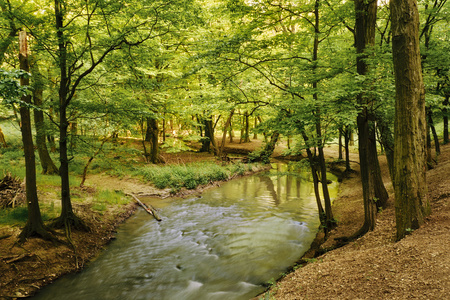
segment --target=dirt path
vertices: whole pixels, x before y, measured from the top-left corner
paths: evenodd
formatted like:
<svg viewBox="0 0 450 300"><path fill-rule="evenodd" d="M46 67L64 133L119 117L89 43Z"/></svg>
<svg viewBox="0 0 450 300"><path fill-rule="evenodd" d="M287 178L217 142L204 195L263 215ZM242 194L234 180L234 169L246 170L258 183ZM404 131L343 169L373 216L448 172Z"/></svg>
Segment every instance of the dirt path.
<svg viewBox="0 0 450 300"><path fill-rule="evenodd" d="M450 210L449 206L450 188L450 146L444 146L437 166L427 173L428 195L432 208L432 214L426 219L426 224L399 242L395 242L395 227L392 189L387 176L386 161L382 160L387 185L391 195L388 207L378 215L376 229L357 240L343 247L326 253L305 266L288 275L269 291L270 299L450 299L450 256L448 252L450 248ZM362 223L362 206L360 182L357 173L341 185L341 192L334 204L334 212L339 221L339 226L323 246L324 248L332 246L334 237L352 234ZM256 299L268 299L261 296Z"/></svg>

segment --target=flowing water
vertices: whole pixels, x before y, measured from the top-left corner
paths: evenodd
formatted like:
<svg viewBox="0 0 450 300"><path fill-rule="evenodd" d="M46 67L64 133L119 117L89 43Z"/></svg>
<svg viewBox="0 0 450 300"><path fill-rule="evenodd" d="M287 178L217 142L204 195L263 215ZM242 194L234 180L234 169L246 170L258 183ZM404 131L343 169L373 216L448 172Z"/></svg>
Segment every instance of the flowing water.
<svg viewBox="0 0 450 300"><path fill-rule="evenodd" d="M264 290L263 284L277 278L307 250L315 236L319 223L312 184L307 178L309 173L305 172L302 176L276 175L276 169L268 173L235 179L203 193L201 197L186 199L142 199L160 210L163 221L158 223L141 209L118 229L117 237L99 257L80 273L63 277L37 294L35 299L183 299L199 300L204 299L248 299ZM330 188L332 195L338 190L334 180Z"/></svg>

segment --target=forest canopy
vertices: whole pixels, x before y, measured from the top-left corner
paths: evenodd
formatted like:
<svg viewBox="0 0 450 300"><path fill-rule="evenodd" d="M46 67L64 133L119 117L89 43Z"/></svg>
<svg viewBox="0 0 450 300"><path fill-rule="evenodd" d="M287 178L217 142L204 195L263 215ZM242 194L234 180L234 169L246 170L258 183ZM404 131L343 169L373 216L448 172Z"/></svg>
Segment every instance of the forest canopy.
<svg viewBox="0 0 450 300"><path fill-rule="evenodd" d="M72 212L69 182L69 163L76 143L88 143L90 137L103 142L111 138L135 136L142 139L147 163L164 163L159 151L181 137L188 137L201 143L201 151L212 152L219 157L224 156L224 140L238 130L242 142L249 141L251 134L264 134L267 147L251 154L250 161L267 161L271 147L281 138L289 139L290 146L285 155L307 155L318 188L322 189L325 207L321 209L321 198L317 199L322 222L326 229L335 226L326 185L326 164L322 148L329 143L342 143L347 150L353 132L357 133L363 182L366 222L356 237L373 228L376 211L384 206L387 194L378 174L377 154L381 151L387 155L392 180L396 169L394 150L402 134L395 131L396 105L399 101L395 59L397 42L402 34L392 17L397 8L383 1L305 1L175 0L171 1L41 0L32 1L0 0L2 11L0 19L0 54L2 77L0 84L2 120L18 120L17 110L24 105L18 98L26 94L33 99L26 107L36 113L34 124L35 138L44 174L60 174L63 210L55 226L84 227ZM419 61L414 67L421 75L418 89L423 89L423 119L427 125L416 133L422 135L426 164L430 169L436 160L431 151L431 139L435 141L437 154L439 142L448 143L448 113L450 93L450 65L449 6L446 0L418 1L418 16L412 23ZM18 33L26 31L28 44L29 86L11 86L19 76ZM46 156L47 148L59 148L59 165ZM400 239L413 226L420 226L414 222L401 230Z"/></svg>

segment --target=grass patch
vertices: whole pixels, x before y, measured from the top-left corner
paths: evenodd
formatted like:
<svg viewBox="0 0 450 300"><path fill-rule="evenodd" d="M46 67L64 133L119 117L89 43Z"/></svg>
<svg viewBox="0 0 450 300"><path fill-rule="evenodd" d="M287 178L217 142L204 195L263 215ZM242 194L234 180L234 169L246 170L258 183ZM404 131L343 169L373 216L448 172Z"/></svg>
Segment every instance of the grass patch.
<svg viewBox="0 0 450 300"><path fill-rule="evenodd" d="M233 174L243 174L245 171L245 167L236 165L222 166L212 162L205 162L201 163L197 163L182 165L156 166L147 166L137 171L137 174L143 176L144 180L151 181L158 189L170 188L176 191L183 187L190 189L194 189L201 185L209 183L213 181L219 181L228 179Z"/></svg>
<svg viewBox="0 0 450 300"><path fill-rule="evenodd" d="M119 192L107 190L100 190L99 192L98 190L96 197L97 201L104 203L111 204L121 205L126 204L130 201L129 198L127 198L123 192Z"/></svg>
<svg viewBox="0 0 450 300"><path fill-rule="evenodd" d="M18 206L20 207L0 209L0 224L6 225L17 226L24 226L28 219L28 208L24 206ZM52 218L56 217L56 212L53 206L53 210L49 207L43 207L41 210L42 221L47 221Z"/></svg>
<svg viewBox="0 0 450 300"><path fill-rule="evenodd" d="M101 212L107 211L108 207L115 206L119 206L124 205L130 202L130 199L122 192L113 191L107 190L98 190L95 195L93 202L92 209Z"/></svg>

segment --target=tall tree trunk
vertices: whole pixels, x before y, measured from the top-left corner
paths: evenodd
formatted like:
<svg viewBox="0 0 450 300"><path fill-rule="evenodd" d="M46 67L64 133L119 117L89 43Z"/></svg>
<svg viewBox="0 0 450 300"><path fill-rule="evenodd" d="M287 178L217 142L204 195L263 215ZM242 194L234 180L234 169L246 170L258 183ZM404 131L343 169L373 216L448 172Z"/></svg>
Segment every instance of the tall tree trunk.
<svg viewBox="0 0 450 300"><path fill-rule="evenodd" d="M35 156L32 135L31 120L29 108L23 105L20 106L21 126L22 140L24 149L26 176L26 198L28 210L28 219L26 224L19 236L19 242L22 243L29 237L34 236L39 236L45 239L53 239L44 226L41 215L38 201L35 162ZM19 34L19 40L20 50L19 54L20 68L29 73L27 42L27 35L25 31L21 31ZM21 99L24 103L31 104L31 95L26 95ZM21 78L20 82L22 86L29 86L29 78Z"/></svg>
<svg viewBox="0 0 450 300"><path fill-rule="evenodd" d="M343 159L343 145L342 141L343 133L343 127L342 125L339 129L338 144L338 159L341 160Z"/></svg>
<svg viewBox="0 0 450 300"><path fill-rule="evenodd" d="M256 116L254 119L254 129L256 129L256 128L258 124L258 120ZM256 130L255 130L253 135L253 139L257 140L255 139L257 139L257 135Z"/></svg>
<svg viewBox="0 0 450 300"><path fill-rule="evenodd" d="M6 148L8 146L6 142L5 137L2 131L1 126L0 128L0 144L1 144L0 146Z"/></svg>
<svg viewBox="0 0 450 300"><path fill-rule="evenodd" d="M345 163L346 169L345 167L345 172L351 172L352 170L350 164L350 151L349 147L351 135L351 131L350 126L346 125L345 128L344 135L344 139L345 159Z"/></svg>
<svg viewBox="0 0 450 300"><path fill-rule="evenodd" d="M222 139L219 149L219 154L217 155L222 156L224 153L224 149L226 140L226 136L228 128L231 126L231 121L234 114L234 110L236 109L232 109L224 125Z"/></svg>
<svg viewBox="0 0 450 300"><path fill-rule="evenodd" d="M326 218L326 215L323 207L320 195L319 185L320 181L318 174L317 161L316 157L312 152L309 146L308 147L309 139L304 130L302 130L302 135L306 145L306 150L309 162L310 162L310 167L313 179L314 191L315 196L318 209L319 217L321 224L321 225L325 230L326 233L328 229Z"/></svg>
<svg viewBox="0 0 450 300"><path fill-rule="evenodd" d="M431 145L431 137L430 130L430 126L427 122L426 131L426 155L427 169L430 170L434 168L434 164L435 164L432 156Z"/></svg>
<svg viewBox="0 0 450 300"><path fill-rule="evenodd" d="M448 108L447 108L450 103L450 95L448 94L445 95L445 100L443 101L443 105L444 107L442 108L443 116L443 142L444 144L448 144L450 140L449 139L449 135L448 116Z"/></svg>
<svg viewBox="0 0 450 300"><path fill-rule="evenodd" d="M34 119L36 131L36 144L39 156L42 169L42 174L50 175L59 174L59 171L49 154L46 142L46 134L44 118L44 114L42 110L36 109L34 112ZM42 76L40 73L37 63L32 65L33 80L34 78L33 89L33 102L36 107L41 108L43 101L43 87Z"/></svg>
<svg viewBox="0 0 450 300"><path fill-rule="evenodd" d="M162 142L165 143L166 139L166 114L164 111L163 115L162 124L162 133L161 131L162 137Z"/></svg>
<svg viewBox="0 0 450 300"><path fill-rule="evenodd" d="M387 191L385 187L382 179L381 170L379 162L376 141L376 131L375 127L371 121L372 125L373 126L369 126L369 143L368 147L369 163L371 175L370 177L373 181L372 185L374 190L374 199L377 209L385 208L389 197Z"/></svg>
<svg viewBox="0 0 450 300"><path fill-rule="evenodd" d="M149 159L151 163L155 164L159 163L164 162L164 160L159 154L159 144L158 140L159 132L157 120L154 118L147 118L147 123L146 140L148 136L148 142L149 140L151 146Z"/></svg>
<svg viewBox="0 0 450 300"><path fill-rule="evenodd" d="M386 119L383 117L377 116L377 128L379 131L380 139L384 149L388 165L389 172L392 183L394 183L394 141L393 134L390 127L387 123Z"/></svg>
<svg viewBox="0 0 450 300"><path fill-rule="evenodd" d="M372 114L369 110L373 105L373 99L370 99L362 93L357 96L358 103L362 108L357 117L359 147L360 169L363 193L364 211L365 220L363 226L351 237L354 238L358 237L375 228L375 219L376 211L374 186L375 180L372 175L375 175L371 172L372 164L375 158L370 155L370 142L371 136L375 134L374 124L374 120L371 116ZM355 23L355 41L357 56L357 73L361 75L367 75L369 67L366 62L367 55L366 50L367 46L375 44L375 30L377 6L377 0L371 0L367 1L361 0L355 0L355 14L356 18Z"/></svg>
<svg viewBox="0 0 450 300"><path fill-rule="evenodd" d="M58 45L58 50L57 54L59 61L60 80L59 87L59 138L60 170L61 184L61 215L54 221L52 225L57 228L69 228L72 224L75 228L88 231L90 229L74 214L70 194L69 168L68 149L68 130L69 124L67 116L67 107L69 104L68 98L70 81L68 76L67 63L67 42L64 33L63 19L64 13L62 2L59 0L55 0L55 23L57 31Z"/></svg>
<svg viewBox="0 0 450 300"><path fill-rule="evenodd" d="M212 116L209 117L203 120L205 134L205 138L202 141L202 147L199 152L210 152L212 147L212 150L214 154L214 155L218 155L218 150L215 142L214 133L214 129L213 125Z"/></svg>
<svg viewBox="0 0 450 300"><path fill-rule="evenodd" d="M248 111L246 111L244 112L243 123L244 123L243 130L243 135L241 138L243 143L248 143L250 142L249 131L249 126L250 128L249 121L249 116Z"/></svg>
<svg viewBox="0 0 450 300"><path fill-rule="evenodd" d="M395 129L394 133L395 141L394 153L395 173L395 208L397 235L397 240L401 239L411 231L418 228L423 224L425 216L430 213L430 207L427 198L425 154L426 125L425 104L425 94L422 76L419 46L419 14L416 0L391 0L390 5L392 26L392 44L396 92L395 119Z"/></svg>
<svg viewBox="0 0 450 300"><path fill-rule="evenodd" d="M322 190L325 206L325 214L326 232L337 226L333 216L331 205L331 200L328 189L327 168L323 149L324 145L322 134L321 121L321 112L319 102L317 88L318 90L318 82L314 80L312 84L314 89L313 98L316 103L316 107L314 111L315 121L316 137L318 152L318 167L321 176ZM315 31L312 60L314 64L313 67L313 72L315 73L317 64L316 63L318 59L318 53L320 29L320 24L319 11L320 1L316 0L315 3L314 16L315 14L315 21L314 25Z"/></svg>
<svg viewBox="0 0 450 300"><path fill-rule="evenodd" d="M437 156L438 155L440 154L440 147L439 140L434 124L433 118L433 114L431 108L427 110L427 123L428 123L432 133L435 146L435 150Z"/></svg>

